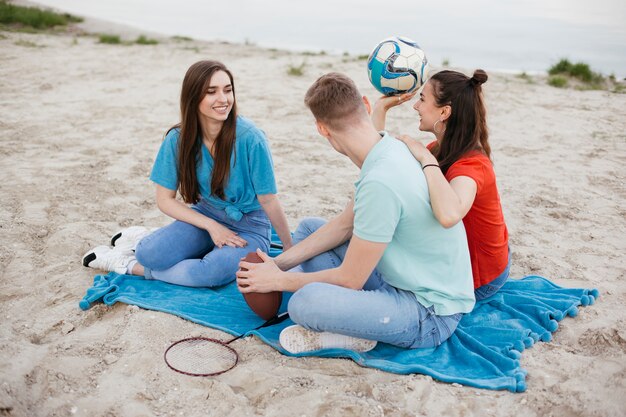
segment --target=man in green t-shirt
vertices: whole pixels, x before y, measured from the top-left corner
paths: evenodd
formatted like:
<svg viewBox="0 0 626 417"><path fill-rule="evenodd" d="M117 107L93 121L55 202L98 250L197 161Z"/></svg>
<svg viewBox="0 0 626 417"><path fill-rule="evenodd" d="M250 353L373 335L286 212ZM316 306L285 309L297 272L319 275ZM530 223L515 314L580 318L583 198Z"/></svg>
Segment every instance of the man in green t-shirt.
<svg viewBox="0 0 626 417"><path fill-rule="evenodd" d="M446 340L455 329L463 313L470 312L474 305L473 281L465 231L461 222L447 230L433 217L426 181L420 166L403 143L385 133L378 133L369 117L370 107L367 98L361 96L352 80L342 74L330 73L319 78L308 90L304 101L315 117L318 130L338 152L346 156L361 169L354 198L341 214L327 223L320 219L304 219L294 234L295 246L274 259L261 252L262 264L242 262L240 266L249 270L238 272L238 285L241 292L294 291L288 306L290 317L298 325L285 328L280 336L281 346L293 353L329 348L345 348L363 351L371 349L380 341L407 348L434 347Z"/></svg>

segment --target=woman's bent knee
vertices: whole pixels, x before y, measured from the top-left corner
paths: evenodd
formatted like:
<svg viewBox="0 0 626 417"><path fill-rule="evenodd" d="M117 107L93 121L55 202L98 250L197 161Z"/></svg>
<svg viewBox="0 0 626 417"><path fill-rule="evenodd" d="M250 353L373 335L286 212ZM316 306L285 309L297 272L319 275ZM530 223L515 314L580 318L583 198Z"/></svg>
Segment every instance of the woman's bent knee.
<svg viewBox="0 0 626 417"><path fill-rule="evenodd" d="M164 258L160 252L158 244L156 246L154 240L147 236L138 243L135 250L135 255L138 263L147 268L158 270L167 268L172 265L166 265L163 261Z"/></svg>

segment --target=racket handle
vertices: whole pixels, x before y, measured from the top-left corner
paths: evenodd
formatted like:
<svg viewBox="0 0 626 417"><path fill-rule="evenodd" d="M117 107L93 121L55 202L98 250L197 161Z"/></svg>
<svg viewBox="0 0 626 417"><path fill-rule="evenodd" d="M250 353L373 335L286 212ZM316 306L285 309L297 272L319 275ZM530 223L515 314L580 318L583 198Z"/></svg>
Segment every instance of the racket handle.
<svg viewBox="0 0 626 417"><path fill-rule="evenodd" d="M288 312L284 312L268 320L260 326L252 330L256 330L273 325L278 324L286 320L289 316ZM225 344L229 344L245 336L246 332L236 337L225 343Z"/></svg>
<svg viewBox="0 0 626 417"><path fill-rule="evenodd" d="M273 325L278 324L289 318L289 316L288 312L284 312L270 319L263 324L255 330Z"/></svg>
<svg viewBox="0 0 626 417"><path fill-rule="evenodd" d="M225 343L226 344L228 345L229 344L235 341L240 339L246 335L244 334L246 333L242 334L232 339Z"/></svg>

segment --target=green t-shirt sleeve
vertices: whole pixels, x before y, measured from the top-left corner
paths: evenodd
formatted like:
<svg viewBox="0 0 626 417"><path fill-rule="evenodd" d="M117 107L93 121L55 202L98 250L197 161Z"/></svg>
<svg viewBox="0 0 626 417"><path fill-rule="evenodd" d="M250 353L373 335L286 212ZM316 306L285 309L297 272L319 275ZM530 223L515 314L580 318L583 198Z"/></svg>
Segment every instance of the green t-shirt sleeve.
<svg viewBox="0 0 626 417"><path fill-rule="evenodd" d="M354 226L353 233L360 238L368 241L380 243L387 243L391 242L402 213L401 205L398 197L395 193L382 183L375 181L369 181L364 183L359 184L355 193L354 216Z"/></svg>

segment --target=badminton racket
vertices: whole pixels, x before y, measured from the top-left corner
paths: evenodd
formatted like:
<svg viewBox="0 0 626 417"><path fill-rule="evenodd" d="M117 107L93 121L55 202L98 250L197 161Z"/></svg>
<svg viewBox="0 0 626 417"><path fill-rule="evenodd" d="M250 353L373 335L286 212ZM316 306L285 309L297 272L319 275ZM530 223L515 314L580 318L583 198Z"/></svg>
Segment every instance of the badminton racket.
<svg viewBox="0 0 626 417"><path fill-rule="evenodd" d="M175 342L168 347L164 354L164 359L169 368L175 371L186 375L195 376L215 376L226 372L235 367L238 362L238 352L228 345L242 337L248 332L246 332L226 342L211 338L201 337L196 337L186 338ZM290 316L286 312L272 318L253 330L257 330L262 328L281 323Z"/></svg>

